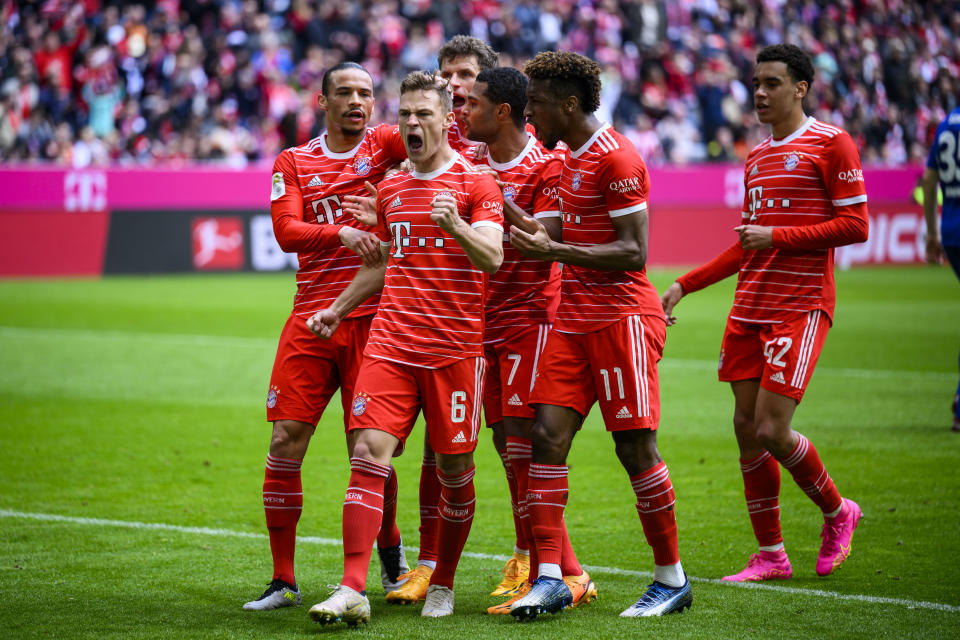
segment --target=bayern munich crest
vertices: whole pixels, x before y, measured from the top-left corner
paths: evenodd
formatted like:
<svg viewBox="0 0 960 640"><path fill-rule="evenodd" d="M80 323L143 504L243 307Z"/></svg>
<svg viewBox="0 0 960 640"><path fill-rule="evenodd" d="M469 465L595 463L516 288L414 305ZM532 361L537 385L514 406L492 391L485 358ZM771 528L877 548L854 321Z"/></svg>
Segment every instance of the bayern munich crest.
<svg viewBox="0 0 960 640"><path fill-rule="evenodd" d="M359 176L365 176L370 173L372 166L372 162L370 157L363 156L355 159L354 166L355 173Z"/></svg>
<svg viewBox="0 0 960 640"><path fill-rule="evenodd" d="M368 399L369 399L367 395L361 392L354 399L352 407L352 413L354 416L358 416L362 415L365 411L367 407Z"/></svg>
<svg viewBox="0 0 960 640"><path fill-rule="evenodd" d="M582 177L581 172L577 171L573 173L572 179L572 183L571 187L573 191L577 191L580 187L582 182Z"/></svg>
<svg viewBox="0 0 960 640"><path fill-rule="evenodd" d="M791 153L784 157L784 167L787 171L791 171L796 168L799 164L800 160L800 156L795 152L791 152Z"/></svg>
<svg viewBox="0 0 960 640"><path fill-rule="evenodd" d="M274 386L271 386L268 391L266 403L266 407L271 409L275 407L277 402L278 394L278 388Z"/></svg>
<svg viewBox="0 0 960 640"><path fill-rule="evenodd" d="M503 188L503 195L504 199L509 200L514 200L517 194L517 190L515 185L511 184L505 184Z"/></svg>

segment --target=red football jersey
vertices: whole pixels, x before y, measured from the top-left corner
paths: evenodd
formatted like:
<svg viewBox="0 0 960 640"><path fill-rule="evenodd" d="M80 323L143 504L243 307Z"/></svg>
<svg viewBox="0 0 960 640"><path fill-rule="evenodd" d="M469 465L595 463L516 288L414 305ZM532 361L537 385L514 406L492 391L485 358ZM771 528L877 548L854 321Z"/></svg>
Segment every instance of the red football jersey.
<svg viewBox="0 0 960 640"><path fill-rule="evenodd" d="M483 356L484 297L487 275L472 264L461 246L431 219L432 202L437 195L444 192L455 196L460 216L473 227L490 227L503 231L502 198L500 190L492 177L478 171L458 153L447 164L432 173L401 173L380 182L377 206L379 222L377 233L383 245L390 246L384 286L378 310L371 327L365 355L420 367L439 368L461 359Z"/></svg>
<svg viewBox="0 0 960 640"><path fill-rule="evenodd" d="M354 194L365 195L364 182L368 180L375 184L381 180L386 170L407 158L405 149L396 125L381 125L368 129L363 139L355 148L343 153L332 152L326 145L325 133L301 146L285 149L274 163L271 196L271 212L276 237L282 249L298 254L297 292L294 299L294 315L307 316L329 306L350 282L361 264L361 258L340 243L338 232L342 225L367 228L342 211L341 204L344 196ZM349 315L356 317L375 313L378 297L371 297Z"/></svg>
<svg viewBox="0 0 960 640"><path fill-rule="evenodd" d="M815 239L806 239L802 228L842 216L858 218L867 223L867 198L859 154L851 137L843 130L823 123L810 116L801 128L781 140L769 138L752 150L745 163L745 196L742 218L744 224L796 228L774 230L774 248L743 252L731 318L750 322L779 322L790 314L820 309L832 318L835 304L835 286L833 272L833 247L811 249L802 245Z"/></svg>
<svg viewBox="0 0 960 640"><path fill-rule="evenodd" d="M476 147L481 143L466 138L461 131L458 123L455 121L448 131L448 141L451 147L455 152L459 153L471 161L475 161L475 155Z"/></svg>
<svg viewBox="0 0 960 640"><path fill-rule="evenodd" d="M574 246L590 246L610 243L617 240L612 218L647 210L649 179L644 161L631 142L608 125L603 125L580 149L567 151L560 181L559 196L563 225L563 242ZM569 333L586 333L596 331L630 315L663 315L658 294L645 275L645 269L638 271L603 270L565 264L562 271L562 293L554 329Z"/></svg>
<svg viewBox="0 0 960 640"><path fill-rule="evenodd" d="M559 292L559 264L523 257L509 242L509 233L504 233L504 260L499 270L490 277L486 307L485 344L492 344L506 339L514 332L539 324L552 323L554 319L550 311L555 309ZM545 149L534 136L529 135L528 144L517 157L503 164L493 161L489 154L482 160L497 172L502 184L503 198L511 200L529 215L538 219L560 216L557 194L560 173L563 165L562 155Z"/></svg>

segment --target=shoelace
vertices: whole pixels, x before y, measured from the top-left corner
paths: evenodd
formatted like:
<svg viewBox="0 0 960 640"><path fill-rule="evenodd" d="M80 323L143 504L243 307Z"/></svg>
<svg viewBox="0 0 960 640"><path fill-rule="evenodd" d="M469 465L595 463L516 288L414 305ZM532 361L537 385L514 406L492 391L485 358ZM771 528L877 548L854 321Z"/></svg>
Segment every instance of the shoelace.
<svg viewBox="0 0 960 640"><path fill-rule="evenodd" d="M638 603L651 604L655 604L671 594L657 583L652 584L648 585L648 591L643 595Z"/></svg>

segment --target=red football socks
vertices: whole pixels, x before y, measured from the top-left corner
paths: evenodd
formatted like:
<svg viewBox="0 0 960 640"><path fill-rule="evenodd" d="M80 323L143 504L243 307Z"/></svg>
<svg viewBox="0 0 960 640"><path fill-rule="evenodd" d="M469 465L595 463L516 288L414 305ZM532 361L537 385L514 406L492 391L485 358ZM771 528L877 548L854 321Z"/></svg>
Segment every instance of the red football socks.
<svg viewBox="0 0 960 640"><path fill-rule="evenodd" d="M532 526L532 531L536 544L539 564L561 564L564 530L563 515L568 497L568 467L564 465L548 465L531 463L529 469L529 479L527 495L527 507Z"/></svg>
<svg viewBox="0 0 960 640"><path fill-rule="evenodd" d="M389 476L385 484L384 491L383 517L377 539L377 548L382 549L399 545L401 541L401 535L396 522L396 512L398 489L397 474L391 466Z"/></svg>
<svg viewBox="0 0 960 640"><path fill-rule="evenodd" d="M382 465L360 458L351 458L351 474L343 506L342 533L344 553L344 572L342 584L360 592L365 590L366 580L373 543L377 536L383 517L384 485L391 472L391 466Z"/></svg>
<svg viewBox="0 0 960 640"><path fill-rule="evenodd" d="M798 434L799 440L794 450L785 458L780 461L791 474L797 484L825 514L834 512L842 506L842 500L839 493L821 461L815 448L802 434Z"/></svg>
<svg viewBox="0 0 960 640"><path fill-rule="evenodd" d="M656 566L671 566L679 562L677 528L674 508L675 496L666 463L662 462L640 474L629 477L637 499L637 509L648 544L652 547Z"/></svg>
<svg viewBox="0 0 960 640"><path fill-rule="evenodd" d="M431 578L430 584L444 586L452 589L455 572L472 524L476 504L473 480L476 468L472 466L460 474L448 476L438 470L438 476L442 487L439 503L439 519L438 536L439 542L437 566Z"/></svg>
<svg viewBox="0 0 960 640"><path fill-rule="evenodd" d="M771 547L781 544L783 540L781 529L779 505L780 475L779 463L769 452L765 451L761 454L751 459L740 458L740 465L743 478L745 496L752 527L760 547Z"/></svg>
<svg viewBox="0 0 960 640"><path fill-rule="evenodd" d="M436 562L438 557L437 533L439 524L438 505L441 492L441 485L438 477L435 457L431 452L428 456L425 452L422 462L419 490L420 518L420 548L418 560Z"/></svg>
<svg viewBox="0 0 960 640"><path fill-rule="evenodd" d="M522 537L518 537L517 548L529 550L531 582L538 575L537 570L538 565L536 547L532 532L532 524L526 499L529 481L529 472L532 448L531 439L511 436L507 436L506 441L508 459L516 481L517 501L517 508L514 514L518 514L519 528Z"/></svg>
<svg viewBox="0 0 960 640"><path fill-rule="evenodd" d="M268 530L274 570L273 578L282 580L292 585L295 585L294 562L297 523L302 511L303 498L301 480L301 470L302 460L280 458L267 454L262 492L266 523Z"/></svg>
<svg viewBox="0 0 960 640"><path fill-rule="evenodd" d="M527 549L523 534L520 511L520 501L518 497L518 481L509 458L508 449L498 450L504 469L511 497L511 504L516 536L515 543L516 548L521 549Z"/></svg>

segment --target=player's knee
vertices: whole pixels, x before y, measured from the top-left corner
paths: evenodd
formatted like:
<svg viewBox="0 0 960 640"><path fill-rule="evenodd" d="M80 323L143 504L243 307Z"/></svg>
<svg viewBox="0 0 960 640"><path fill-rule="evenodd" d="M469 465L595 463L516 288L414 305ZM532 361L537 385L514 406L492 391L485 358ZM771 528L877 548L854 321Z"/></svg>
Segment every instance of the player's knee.
<svg viewBox="0 0 960 640"><path fill-rule="evenodd" d="M372 445L363 438L358 438L354 444L353 448L352 457L372 461L375 460Z"/></svg>
<svg viewBox="0 0 960 640"><path fill-rule="evenodd" d="M558 439L549 427L544 422L536 421L533 426L531 433L532 445L532 461L541 464L563 464L566 451L568 447Z"/></svg>
<svg viewBox="0 0 960 640"><path fill-rule="evenodd" d="M312 426L301 422L290 420L280 420L274 422L270 445L270 454L278 457L299 459L304 457L313 430Z"/></svg>
<svg viewBox="0 0 960 640"><path fill-rule="evenodd" d="M754 435L755 431L754 424L754 416L746 412L739 410L735 410L733 419L734 429L737 434Z"/></svg>
<svg viewBox="0 0 960 640"><path fill-rule="evenodd" d="M789 428L785 429L778 422L771 420L762 420L758 422L756 430L756 438L766 450L770 451L774 456L779 458L789 454L791 448L789 440Z"/></svg>
<svg viewBox="0 0 960 640"><path fill-rule="evenodd" d="M472 453L465 453L461 454L437 454L437 469L446 476L454 476L462 474L473 466L473 457Z"/></svg>

